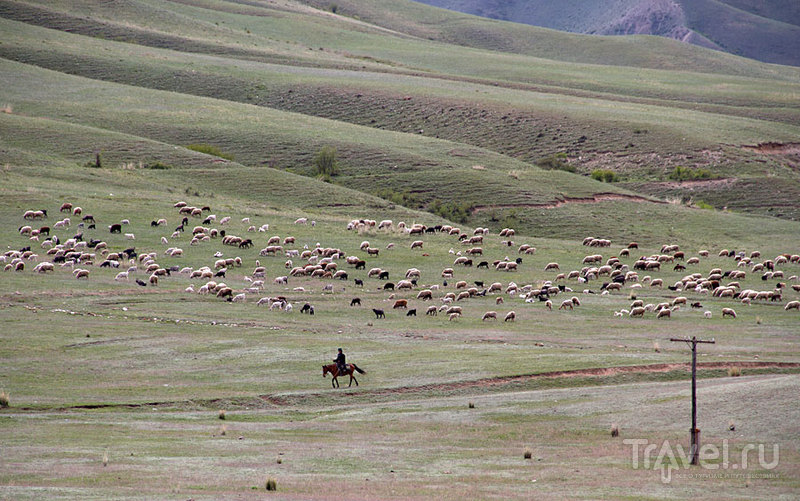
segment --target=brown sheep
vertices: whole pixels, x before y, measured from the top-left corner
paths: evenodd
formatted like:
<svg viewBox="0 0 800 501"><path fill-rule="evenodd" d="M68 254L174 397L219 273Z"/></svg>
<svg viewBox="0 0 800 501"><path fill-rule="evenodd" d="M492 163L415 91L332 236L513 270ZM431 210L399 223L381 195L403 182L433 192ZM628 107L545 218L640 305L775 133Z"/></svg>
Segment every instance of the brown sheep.
<svg viewBox="0 0 800 501"><path fill-rule="evenodd" d="M416 248L423 248L423 246L424 242L422 240L418 240L413 242L412 241L411 248L412 250ZM368 251L369 253L369 248Z"/></svg>
<svg viewBox="0 0 800 501"><path fill-rule="evenodd" d="M467 286L467 282L465 281L458 281L455 286L456 289L466 288Z"/></svg>
<svg viewBox="0 0 800 501"><path fill-rule="evenodd" d="M504 303L503 297L502 296L498 296L496 299L496 304L499 305Z"/></svg>
<svg viewBox="0 0 800 501"><path fill-rule="evenodd" d="M400 300L396 300L393 306L393 309L407 309L408 303L409 302L405 299L398 299Z"/></svg>
<svg viewBox="0 0 800 501"><path fill-rule="evenodd" d="M433 298L432 291L427 289L419 292L416 298L424 301L427 300L432 300Z"/></svg>

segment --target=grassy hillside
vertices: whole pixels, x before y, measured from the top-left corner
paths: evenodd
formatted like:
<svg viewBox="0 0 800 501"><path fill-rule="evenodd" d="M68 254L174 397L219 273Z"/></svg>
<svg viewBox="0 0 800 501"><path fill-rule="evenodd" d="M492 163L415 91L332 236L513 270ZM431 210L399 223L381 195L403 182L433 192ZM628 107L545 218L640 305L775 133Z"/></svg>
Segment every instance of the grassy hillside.
<svg viewBox="0 0 800 501"><path fill-rule="evenodd" d="M402 52L385 44L379 35L351 34L365 40L341 38L343 20L333 17L337 46L315 51L303 49L303 67L270 64L275 39L263 36L276 27L259 18L223 12L215 22L245 27L271 50L239 48L238 31L222 30L241 60L104 41L4 20L7 39L0 51L7 58L94 78L257 105L476 146L529 163L553 154L566 153L578 172L586 175L594 168L612 168L628 183L665 179L676 164L715 169L723 178L763 180L765 159L769 174L786 178L786 198L791 200L798 190L795 173L785 168L791 157L763 155L727 146L775 141L790 143L798 136L796 128L774 123L797 124L796 84L765 78L722 77L715 75L645 70L633 81L625 68L566 64L516 55L500 61L489 52L445 46L437 57L425 48ZM307 171L313 149L296 152L281 138L268 159L252 152L247 161ZM728 184L718 182L702 200L713 199L714 205L767 212L750 190L727 190ZM337 70L322 68L366 49L367 44L375 55L370 65L353 73L346 65ZM506 173L529 168L503 159L491 162L479 157L461 165L497 167ZM398 158L377 158L374 146L356 155L380 165L396 165ZM294 44L314 42L306 39L307 30L289 30L294 25L282 17L281 31L300 38ZM146 15L140 29L132 31L131 20L124 25L126 32L149 36L157 33ZM175 17L192 29L185 16L209 12L176 6ZM648 194L675 197L674 188L649 184ZM307 15L293 12L302 21L329 22L318 10ZM363 177L347 185L361 188L373 180ZM536 196L522 198L530 203L553 202L555 195L539 202ZM506 80L486 79L489 73L507 75ZM481 71L467 62L482 57ZM453 191L444 190L443 199L453 199ZM343 152L355 155L347 145L339 145ZM780 214L794 218L792 207ZM616 191L607 185L593 191ZM104 36L112 33L104 22ZM412 160L418 167L428 160Z"/></svg>
<svg viewBox="0 0 800 501"><path fill-rule="evenodd" d="M800 299L800 261L778 263L771 277L753 265L798 254L800 175L800 74L796 68L769 65L647 37L626 40L586 37L460 15L410 2L381 0L328 3L206 0L0 1L0 435L0 499L329 499L346 494L354 499L650 499L791 497L798 489L798 311L783 308ZM750 444L778 444L781 458L773 470L758 466L754 450L744 478L677 477L707 470L680 465L671 483L662 483L660 470L633 466L626 437L685 445L689 414L688 351L675 335L716 339L699 351L699 421L704 444L728 447L735 464ZM680 283L691 273L710 278L715 269L745 273L730 287L762 292L748 304ZM591 272L584 256L597 254L632 271L639 256L665 255L660 269L640 270L615 291L606 269ZM320 367L332 359L338 346L363 370L354 386L335 389ZM314 157L325 147L335 147L339 174L318 176ZM436 225L453 225L470 238L478 226L490 228L482 242L467 245ZM391 229L348 228L349 222L392 219ZM182 225L178 201L206 208ZM430 231L417 236L400 229L400 223L428 225ZM614 183L592 179L593 169L613 169ZM611 247L585 247L586 236L609 238ZM252 240L252 245L225 245L220 233ZM81 236L73 255L51 253ZM650 306L641 317L629 315L637 299ZM686 256L668 256L662 245L676 244ZM299 267L327 266L328 270L300 276ZM82 208L81 214L58 211L65 201ZM472 266L456 264L475 246ZM44 209L47 218L25 219L24 213ZM273 238L283 246L273 254L266 249ZM369 274L374 267L389 273L383 280ZM267 479L275 479L278 491L266 493ZM320 249L338 249L328 263ZM215 290L230 287L230 302ZM344 257L364 259L363 270ZM133 246L136 257L116 255ZM537 296L550 281L559 287Z"/></svg>
<svg viewBox="0 0 800 501"><path fill-rule="evenodd" d="M487 0L423 0L422 3L484 17L579 33L610 35L648 34L666 37L766 62L798 66L797 46L800 41L797 4L792 2L743 0L725 1L710 0L670 2L619 0L608 0L601 2L582 0L555 3L538 0L520 0L509 2L495 2Z"/></svg>

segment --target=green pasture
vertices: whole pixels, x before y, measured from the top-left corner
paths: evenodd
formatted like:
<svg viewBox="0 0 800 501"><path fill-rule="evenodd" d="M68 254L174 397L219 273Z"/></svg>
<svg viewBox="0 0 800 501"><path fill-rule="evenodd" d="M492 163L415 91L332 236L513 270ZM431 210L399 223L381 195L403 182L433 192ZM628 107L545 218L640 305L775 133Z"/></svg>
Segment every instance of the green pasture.
<svg viewBox="0 0 800 501"><path fill-rule="evenodd" d="M777 266L785 275L767 280L719 251L761 252L757 261L800 253L796 216L798 181L794 152L764 155L741 145L798 143L797 71L647 37L627 39L584 37L462 16L404 1L338 1L335 15L328 2L130 1L0 1L0 253L10 265L12 251L32 247L24 271L0 271L0 406L0 494L1 499L331 499L346 491L353 499L677 499L705 497L792 499L798 486L798 312L783 307L798 298L798 262ZM749 477L660 479L660 471L633 468L625 437L685 444L689 412L688 349L668 338L695 335L717 341L700 349L700 425L705 443L729 445L738 454L754 443L780 444L780 463L774 471L751 465ZM241 258L217 278L247 298L242 304L186 291L208 282L177 271L144 288L134 281L150 278L137 260L106 269L99 251L91 265L58 266L44 275L32 270L48 257L46 245L18 232L23 225L46 226L63 241L75 236L105 241L112 253L133 246L167 269L214 267L217 258ZM599 281L557 280L570 289L553 296L553 310L505 290L510 285L538 287L558 277L544 266L557 261L563 274L582 268L584 255L616 256L634 240L640 246L621 262L660 253L662 244L678 244L688 259L708 249L698 265L639 274L641 286L602 295ZM259 255L272 236L296 238L283 251L330 247L367 261L363 271L336 260L347 280L289 276L288 285L273 280L308 262L295 255ZM741 302L667 288L691 272L707 275L712 268L746 270L741 289L772 290L783 284L781 301ZM254 241L251 248L223 245L219 238L191 246L191 231L204 220L191 217L185 232L172 236L181 219L174 203L210 208L217 220L205 225ZM362 370L357 387L334 389L321 372L340 346ZM425 315L462 281L479 289L498 281L504 291L457 301L462 316ZM614 316L636 298L655 305L681 295L703 307L682 306L669 318ZM483 243L467 246L445 233L410 235L397 229L399 223L490 229ZM710 168L713 181L690 189L666 177L676 165ZM340 173L328 179L315 177L314 156L325 146L336 147ZM564 152L577 173L540 169L535 160ZM346 230L349 221L392 219L393 230ZM623 182L601 184L587 175L595 167L614 168ZM58 208L71 201L97 220L94 229ZM422 275L412 290L390 290L412 267ZM292 312L256 305L260 298L286 296ZM454 222L429 212L438 204L466 211ZM454 264L458 256L478 244L482 249L470 268ZM521 258L517 272L497 271L492 262ZM609 249L582 246L587 236L612 239ZM265 266L264 284L251 291L255 266ZM24 211L47 209L47 220L24 220ZM367 277L371 267L389 271L388 281ZM90 270L88 281L73 278L77 267ZM416 317L392 305L405 298ZM380 253L371 257L359 247L365 240ZM738 318L721 318L722 308L735 308ZM121 234L109 234L109 226L125 220ZM536 247L535 254L518 254L521 243ZM664 288L651 287L645 276L663 279ZM433 290L433 301L416 299L425 288ZM269 477L276 479L277 493L264 491ZM497 311L499 320L480 320L486 311ZM181 258L165 254L171 246L183 249ZM313 316L299 313L305 303L315 306ZM581 305L558 310L572 296ZM70 216L69 228L56 228L56 222ZM115 275L136 265L126 281Z"/></svg>

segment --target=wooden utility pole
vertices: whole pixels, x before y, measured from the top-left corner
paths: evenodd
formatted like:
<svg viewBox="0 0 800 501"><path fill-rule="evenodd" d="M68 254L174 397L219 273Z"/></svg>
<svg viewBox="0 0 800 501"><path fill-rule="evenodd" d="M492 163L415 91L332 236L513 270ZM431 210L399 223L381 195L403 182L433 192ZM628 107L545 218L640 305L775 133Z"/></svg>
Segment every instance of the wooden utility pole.
<svg viewBox="0 0 800 501"><path fill-rule="evenodd" d="M696 414L696 349L698 343L715 344L715 340L699 340L694 335L691 339L687 338L671 338L670 342L684 342L691 344L692 354L692 425L690 431L690 464L697 465L699 458L699 447L700 431L697 427Z"/></svg>

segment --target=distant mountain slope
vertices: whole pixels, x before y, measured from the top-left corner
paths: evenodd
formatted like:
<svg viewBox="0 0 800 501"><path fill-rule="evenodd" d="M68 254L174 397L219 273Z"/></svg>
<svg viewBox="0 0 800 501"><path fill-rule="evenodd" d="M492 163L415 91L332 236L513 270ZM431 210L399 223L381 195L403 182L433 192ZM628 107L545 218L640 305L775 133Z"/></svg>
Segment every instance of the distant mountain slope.
<svg viewBox="0 0 800 501"><path fill-rule="evenodd" d="M494 19L504 20L578 33L613 35L645 34L662 36L770 63L800 66L800 2L788 0L565 0L558 2L546 0L418 0L426 4Z"/></svg>

